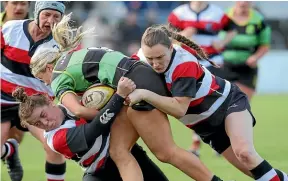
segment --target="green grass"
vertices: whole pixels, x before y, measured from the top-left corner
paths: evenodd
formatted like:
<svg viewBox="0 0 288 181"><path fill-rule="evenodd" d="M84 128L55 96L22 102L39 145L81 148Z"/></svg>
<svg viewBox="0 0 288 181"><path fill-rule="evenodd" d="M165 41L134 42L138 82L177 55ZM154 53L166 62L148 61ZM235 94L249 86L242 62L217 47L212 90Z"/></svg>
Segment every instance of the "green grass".
<svg viewBox="0 0 288 181"><path fill-rule="evenodd" d="M255 145L256 149L261 156L267 160L274 166L288 173L288 156L287 158L288 150L288 134L287 130L288 126L288 111L287 107L288 99L288 95L281 95L269 96L263 95L261 96L256 96L252 102L252 108L257 121L254 134ZM44 152L39 142L31 136L28 133L20 147L21 158L25 171L23 181L45 181L44 162L45 164ZM201 158L203 161L214 173L227 180L232 179L239 181L247 181L252 180L241 173L232 166L225 160L222 158L216 157L212 151L208 146L203 145L201 151ZM174 138L178 145L184 148L189 148L191 141L191 131L185 127L176 120L171 120ZM169 165L160 163L156 161L171 181L186 181L191 180L181 172ZM71 161L67 161L66 181L80 181L82 177L82 170L77 164ZM9 181L9 179L5 165L2 164L1 175L1 181ZM155 160L155 158L149 151L149 155Z"/></svg>

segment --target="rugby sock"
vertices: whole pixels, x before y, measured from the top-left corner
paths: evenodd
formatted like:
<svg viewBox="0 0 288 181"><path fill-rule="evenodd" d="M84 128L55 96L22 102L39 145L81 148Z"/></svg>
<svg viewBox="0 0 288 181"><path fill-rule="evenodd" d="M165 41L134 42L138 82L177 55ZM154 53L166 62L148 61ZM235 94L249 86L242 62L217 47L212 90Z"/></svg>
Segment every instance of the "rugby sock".
<svg viewBox="0 0 288 181"><path fill-rule="evenodd" d="M224 181L218 177L215 175L214 175L211 181Z"/></svg>
<svg viewBox="0 0 288 181"><path fill-rule="evenodd" d="M280 179L280 181L288 181L288 175L284 172L277 169L275 169L275 170L277 174Z"/></svg>
<svg viewBox="0 0 288 181"><path fill-rule="evenodd" d="M252 175L253 175L255 180L260 181L281 181L275 170L272 167L265 159L263 162L262 162L257 166L253 169L251 171Z"/></svg>
<svg viewBox="0 0 288 181"><path fill-rule="evenodd" d="M12 156L15 150L14 147L11 143L7 142L2 146L2 148L1 159L5 159L11 156L11 154Z"/></svg>
<svg viewBox="0 0 288 181"><path fill-rule="evenodd" d="M65 162L62 164L53 164L46 161L45 168L46 175L47 179L47 181L64 181L65 174L66 170L66 162Z"/></svg>

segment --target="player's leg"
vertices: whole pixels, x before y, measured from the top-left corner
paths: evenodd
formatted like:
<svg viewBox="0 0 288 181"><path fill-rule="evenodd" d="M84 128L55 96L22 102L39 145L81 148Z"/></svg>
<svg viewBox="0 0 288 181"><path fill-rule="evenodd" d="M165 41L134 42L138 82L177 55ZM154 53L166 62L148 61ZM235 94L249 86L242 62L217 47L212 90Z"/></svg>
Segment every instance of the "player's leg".
<svg viewBox="0 0 288 181"><path fill-rule="evenodd" d="M253 137L253 127L255 120L250 110L249 102L247 98L236 86L232 86L232 96L230 105L233 104L233 106L230 106L227 110L227 116L225 120L225 128L226 132L229 137L231 143L232 149L236 157L243 166L252 173L254 179L261 181L284 180L288 180L287 175L275 169L265 160L257 153L254 146Z"/></svg>
<svg viewBox="0 0 288 181"><path fill-rule="evenodd" d="M13 139L7 139L9 135L9 131L11 127L15 126L15 122L19 122L18 115L18 106L7 107L3 106L2 105L1 112L1 159L5 161L7 164L8 173L12 181L21 181L23 177L23 170L19 156L18 144L17 140Z"/></svg>
<svg viewBox="0 0 288 181"><path fill-rule="evenodd" d="M251 100L255 93L255 89L249 87L241 83L237 82L234 83L242 90L240 91L244 92L247 96L249 101L251 101Z"/></svg>
<svg viewBox="0 0 288 181"><path fill-rule="evenodd" d="M151 151L160 161L171 164L185 173L191 177L199 181L207 181L212 180L213 175L206 167L196 156L185 150L179 147L174 143L170 126L169 121L167 115L155 109L151 111L136 111L129 107L128 112L128 116L132 123L134 127L145 143Z"/></svg>
<svg viewBox="0 0 288 181"><path fill-rule="evenodd" d="M16 139L19 144L21 143L24 137L24 131L20 130L15 127L12 127L9 131L9 138L13 138Z"/></svg>
<svg viewBox="0 0 288 181"><path fill-rule="evenodd" d="M46 158L45 169L47 180L48 181L52 181L50 180L57 181L64 181L65 174L66 170L66 164L64 156L57 153L51 150L47 144L46 140L44 137L43 130L30 125L28 125L28 128L31 134L42 143L46 154Z"/></svg>
<svg viewBox="0 0 288 181"><path fill-rule="evenodd" d="M1 159L7 156L8 158L9 153L7 153L12 151L8 151L8 150L5 145L5 143L8 138L9 132L11 125L10 121L5 121L7 122L1 122L1 151L2 149L1 154Z"/></svg>
<svg viewBox="0 0 288 181"><path fill-rule="evenodd" d="M127 107L125 106L121 111L117 117L111 128L110 146L109 153L110 151L110 156L113 160L117 166L121 175L122 179L126 181L142 181L143 179L143 175L140 167L134 156L132 155L130 151L133 146L136 142L139 137L138 133L135 130L127 117L126 113L127 111Z"/></svg>

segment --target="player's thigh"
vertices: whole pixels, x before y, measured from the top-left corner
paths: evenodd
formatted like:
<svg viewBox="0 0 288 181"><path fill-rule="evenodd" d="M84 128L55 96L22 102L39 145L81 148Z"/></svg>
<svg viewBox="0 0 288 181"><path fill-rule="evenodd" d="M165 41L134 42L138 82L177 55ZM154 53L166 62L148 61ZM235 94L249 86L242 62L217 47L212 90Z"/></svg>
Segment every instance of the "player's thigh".
<svg viewBox="0 0 288 181"><path fill-rule="evenodd" d="M116 119L112 125L111 129L110 146L110 151L113 150L122 150L120 149L130 150L132 147L136 142L138 140L139 136L138 134L129 120L127 116L127 106L126 106L122 108L121 112L117 115Z"/></svg>
<svg viewBox="0 0 288 181"><path fill-rule="evenodd" d="M129 120L130 120L140 136L152 152L168 151L168 148L175 146L169 121L167 115L160 111L156 109L154 109L150 111L137 111L131 108L128 109L128 114Z"/></svg>

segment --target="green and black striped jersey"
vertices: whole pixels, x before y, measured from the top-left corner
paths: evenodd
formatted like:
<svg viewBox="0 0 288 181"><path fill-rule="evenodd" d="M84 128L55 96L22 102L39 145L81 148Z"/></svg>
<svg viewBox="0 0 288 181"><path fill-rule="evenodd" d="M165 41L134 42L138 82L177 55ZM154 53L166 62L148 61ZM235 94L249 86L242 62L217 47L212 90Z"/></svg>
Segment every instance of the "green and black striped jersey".
<svg viewBox="0 0 288 181"><path fill-rule="evenodd" d="M53 91L57 98L61 101L62 95L66 95L63 93L72 92L79 93L83 92L90 86L96 83L100 83L108 85L112 87L116 88L119 80L125 73L127 73L132 66L137 61L130 58L126 56L120 52L109 49L104 47L98 48L94 48L83 49L76 51L70 53L66 55L61 57L57 62L55 66L53 71L51 87Z"/></svg>

